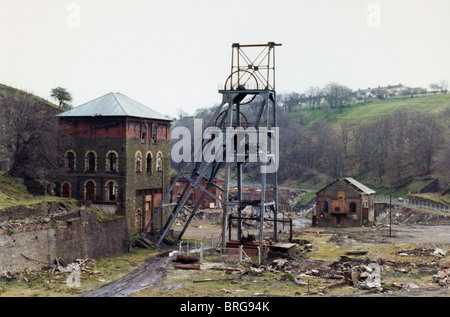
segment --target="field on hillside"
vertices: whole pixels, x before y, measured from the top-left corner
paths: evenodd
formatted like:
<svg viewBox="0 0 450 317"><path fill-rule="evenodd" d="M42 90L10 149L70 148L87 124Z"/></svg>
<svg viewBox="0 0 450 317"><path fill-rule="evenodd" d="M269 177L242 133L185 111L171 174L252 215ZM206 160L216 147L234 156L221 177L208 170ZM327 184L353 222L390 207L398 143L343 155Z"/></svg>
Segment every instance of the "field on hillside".
<svg viewBox="0 0 450 317"><path fill-rule="evenodd" d="M427 94L423 95L420 95L413 98L407 97L402 97L383 100L375 99L372 103L360 104L356 103L342 109L344 110L340 113L339 109L332 109L328 114L328 120L334 124L338 124L350 122L367 121L386 115L392 114L398 111L404 110L427 111L441 111L450 106L450 94ZM309 110L309 105L302 106L302 110L306 115L308 124L310 125L318 121L322 118L326 118L327 116L324 109ZM297 118L301 115L298 110L292 113L293 118Z"/></svg>
<svg viewBox="0 0 450 317"><path fill-rule="evenodd" d="M17 93L20 95L24 95L31 94L35 99L59 110L61 109L56 105L51 102L40 97L32 94L31 92L27 92L16 88L11 87L6 85L0 84L0 100L2 96L3 97L7 96L9 94Z"/></svg>

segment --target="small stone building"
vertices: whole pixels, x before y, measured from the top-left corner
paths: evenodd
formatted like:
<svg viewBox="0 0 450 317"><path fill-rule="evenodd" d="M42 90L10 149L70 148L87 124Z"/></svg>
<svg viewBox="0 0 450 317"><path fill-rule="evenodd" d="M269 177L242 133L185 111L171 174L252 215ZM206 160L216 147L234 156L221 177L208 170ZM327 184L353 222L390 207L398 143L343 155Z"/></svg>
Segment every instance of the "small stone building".
<svg viewBox="0 0 450 317"><path fill-rule="evenodd" d="M110 93L58 115L60 131L60 152L64 166L60 177L59 192L61 196L72 198L89 203L108 212L126 216L129 228L134 228L139 231L143 230L161 201L163 195L170 187L170 119L120 93ZM156 219L151 230L159 229L163 224L165 219Z"/></svg>
<svg viewBox="0 0 450 317"><path fill-rule="evenodd" d="M315 221L318 227L335 226L348 227L361 226L367 222L371 222L376 220L374 205L374 197L375 191L358 182L352 178L340 178L319 191L316 195L316 214Z"/></svg>

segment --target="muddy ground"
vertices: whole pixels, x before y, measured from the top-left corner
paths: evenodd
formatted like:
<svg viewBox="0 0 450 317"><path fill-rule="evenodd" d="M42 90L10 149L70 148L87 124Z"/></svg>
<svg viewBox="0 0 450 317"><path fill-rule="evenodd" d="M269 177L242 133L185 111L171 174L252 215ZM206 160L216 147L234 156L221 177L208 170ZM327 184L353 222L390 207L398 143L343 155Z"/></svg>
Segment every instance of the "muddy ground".
<svg viewBox="0 0 450 317"><path fill-rule="evenodd" d="M391 229L384 214L378 222L369 227L353 228L311 228L309 219L295 217L293 234L296 241L302 241L296 246L297 254L293 256L278 255L259 263L256 257L244 257L243 263L239 264L235 255L226 255L221 259L215 250L205 251L204 260L194 268L189 269L176 267L172 261L176 255L146 261L141 267L119 281L86 295L91 296L232 296L363 296L450 296L450 225L419 225L400 223L401 217L397 217ZM203 239L210 236L221 236L221 210L203 210L185 233L185 239ZM373 286L369 280L375 272L370 267L379 269L379 284ZM246 232L257 233L258 229L249 223L246 227ZM267 226L264 231L269 239L271 233L271 227ZM288 231L282 229L281 236L285 236ZM397 214L404 211L396 210Z"/></svg>
<svg viewBox="0 0 450 317"><path fill-rule="evenodd" d="M429 219L432 223L412 223L411 211L399 209L394 212L392 227L389 226L389 216L385 213L380 215L377 222L367 227L349 228L311 228L311 220L292 214L296 254L292 256L277 254L259 263L257 256L243 256L243 263L238 263L237 255L221 255L214 249L205 250L203 260L188 269L175 266L176 253L171 254L165 250L156 251L137 249L131 253L92 261L86 271L82 272L81 287L71 289L64 283L68 273L53 274L47 271L23 274L8 281L0 281L0 296L57 296L114 297L137 296L165 297L178 296L205 297L257 297L286 296L290 297L379 296L437 296L450 297L450 226L443 224L447 218L441 215L437 225L432 224L434 217L421 217L419 211L414 211L416 219ZM184 237L186 241L207 242L221 240L221 210L201 210L189 227ZM248 221L244 227L244 235L258 234L258 226ZM288 226L279 225L280 237L285 240L289 235ZM272 226L268 223L264 230L267 241L272 237ZM181 230L183 224L181 219L175 230ZM379 277L379 283L374 279L376 271ZM176 246L170 251L179 251Z"/></svg>

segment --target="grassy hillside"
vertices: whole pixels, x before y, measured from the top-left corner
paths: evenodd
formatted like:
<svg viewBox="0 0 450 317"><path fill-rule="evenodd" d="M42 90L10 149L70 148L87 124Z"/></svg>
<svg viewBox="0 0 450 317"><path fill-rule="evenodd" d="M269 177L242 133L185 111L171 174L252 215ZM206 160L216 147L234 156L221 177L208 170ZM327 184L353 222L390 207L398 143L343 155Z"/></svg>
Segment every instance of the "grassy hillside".
<svg viewBox="0 0 450 317"><path fill-rule="evenodd" d="M11 87L6 85L0 84L0 99L8 94L15 93L17 93L25 95L30 95L37 100L43 103L55 108L59 111L61 111L60 107L54 104L49 101L42 98L34 95L31 93L18 89Z"/></svg>
<svg viewBox="0 0 450 317"><path fill-rule="evenodd" d="M441 111L450 106L450 94L425 94L413 98L407 97L402 97L383 100L379 100L377 99L370 103L364 104L353 104L348 107L343 108L343 112L341 114L338 109L331 109L327 117L327 115L323 109L310 110L308 105L303 106L302 111L309 125L313 124L323 118L328 117L329 122L336 124L340 124L348 122L369 121L382 116L392 114L398 111L409 109L409 110L422 111ZM293 118L298 118L301 114L298 110L292 113Z"/></svg>
<svg viewBox="0 0 450 317"><path fill-rule="evenodd" d="M59 197L49 196L34 196L29 193L24 185L17 179L8 175L6 172L0 172L0 210L3 209L15 206L24 206L28 207L37 204L45 202L55 202L74 203L74 201L67 199Z"/></svg>

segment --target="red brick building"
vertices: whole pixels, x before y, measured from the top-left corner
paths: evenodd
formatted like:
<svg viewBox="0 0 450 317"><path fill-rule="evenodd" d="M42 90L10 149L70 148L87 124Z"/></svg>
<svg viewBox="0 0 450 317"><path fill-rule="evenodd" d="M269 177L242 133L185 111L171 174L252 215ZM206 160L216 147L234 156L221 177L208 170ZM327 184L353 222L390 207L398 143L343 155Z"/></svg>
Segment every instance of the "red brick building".
<svg viewBox="0 0 450 317"><path fill-rule="evenodd" d="M376 220L374 205L374 197L375 191L358 182L352 178L343 178L335 181L316 193L316 215L315 219L318 226L322 227L329 226L335 226L348 227L361 226L368 222Z"/></svg>
<svg viewBox="0 0 450 317"><path fill-rule="evenodd" d="M110 93L58 115L61 140L61 158L64 163L64 171L60 176L61 182L59 186L61 196L85 201L111 213L126 216L129 228L134 228L139 231L143 230L152 217L153 212L161 202L163 193L167 191L170 185L170 119L120 93ZM165 221L161 218L154 222L151 229L158 230Z"/></svg>
<svg viewBox="0 0 450 317"><path fill-rule="evenodd" d="M173 188L172 193L172 202L177 202L186 186L189 183L187 179L183 178L180 178ZM207 193L201 203L200 208L220 208L222 207L219 200L215 198L208 194ZM186 204L190 206L195 206L201 197L204 191L200 188L198 188L193 191ZM221 200L223 195L221 190L216 187L212 186L207 190L209 191ZM215 179L214 183L220 186L224 183L224 179ZM206 181L204 180L199 183L204 189L206 186ZM175 180L172 178L172 182Z"/></svg>

